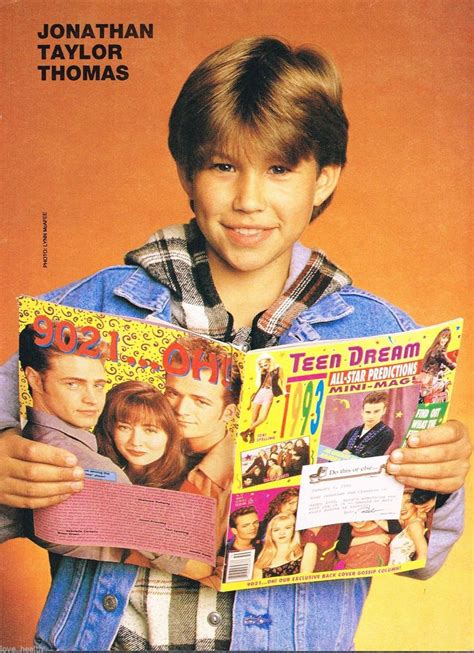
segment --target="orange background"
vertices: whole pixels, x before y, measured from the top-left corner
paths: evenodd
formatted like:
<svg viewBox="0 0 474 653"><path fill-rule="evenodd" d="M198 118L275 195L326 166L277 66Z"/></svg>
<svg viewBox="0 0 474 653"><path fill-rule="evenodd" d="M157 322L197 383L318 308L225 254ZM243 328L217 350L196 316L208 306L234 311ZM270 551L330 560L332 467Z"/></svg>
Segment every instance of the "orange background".
<svg viewBox="0 0 474 653"><path fill-rule="evenodd" d="M472 3L465 0L165 0L134 2L0 2L3 85L3 198L1 246L3 309L0 335L3 358L16 347L16 294L35 294L89 274L102 266L120 263L124 252L142 243L157 227L189 218L189 210L165 144L168 113L185 77L207 53L239 37L264 34L280 36L295 44L312 43L331 53L343 74L346 110L351 122L349 161L332 206L307 232L304 242L319 247L353 276L354 282L400 305L421 323L436 323L460 315L468 318L452 415L469 422L472 415L472 298L471 158L470 97L472 78ZM359 649L412 650L472 649L472 531L469 527L441 572L426 584L399 577L376 578L356 640ZM36 66L41 63L36 34L45 23L155 23L155 39L121 41L130 74L129 81L79 82L41 82ZM0 646L28 646L49 584L46 555L27 541L16 540L1 546L1 575ZM42 269L42 211L48 212L49 268Z"/></svg>

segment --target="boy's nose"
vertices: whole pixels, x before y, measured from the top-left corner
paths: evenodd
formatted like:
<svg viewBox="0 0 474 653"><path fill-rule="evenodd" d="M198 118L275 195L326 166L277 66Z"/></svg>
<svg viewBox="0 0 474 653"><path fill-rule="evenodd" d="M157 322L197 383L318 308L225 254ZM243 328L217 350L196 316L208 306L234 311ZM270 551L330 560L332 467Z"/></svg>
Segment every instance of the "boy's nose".
<svg viewBox="0 0 474 653"><path fill-rule="evenodd" d="M234 210L249 213L265 210L265 199L264 182L257 173L241 174L236 183L236 190L233 205Z"/></svg>

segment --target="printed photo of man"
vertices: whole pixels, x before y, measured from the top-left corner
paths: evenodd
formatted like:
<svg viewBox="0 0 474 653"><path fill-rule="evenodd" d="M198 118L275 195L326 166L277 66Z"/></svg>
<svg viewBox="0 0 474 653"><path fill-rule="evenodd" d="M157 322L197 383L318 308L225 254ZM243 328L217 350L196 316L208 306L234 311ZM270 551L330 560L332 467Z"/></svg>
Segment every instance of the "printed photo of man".
<svg viewBox="0 0 474 653"><path fill-rule="evenodd" d="M253 506L248 506L237 509L231 513L229 521L230 528L235 538L229 542L228 551L231 552L255 549L257 557L262 547L262 542L257 537L260 522L256 511Z"/></svg>
<svg viewBox="0 0 474 653"><path fill-rule="evenodd" d="M234 443L227 429L228 424L235 414L240 392L241 381L238 369L233 364L229 384L223 384L221 377L214 383L212 377L211 360L221 365L229 354L227 350L218 344L196 337L189 336L179 340L179 344L191 361L194 355L199 357L200 369L197 376L191 366L187 374L181 375L167 373L165 395L171 405L179 423L186 443L185 450L188 462L188 475L181 488L182 491L194 492L215 498L216 502L216 533L218 549L224 541L230 494L233 475ZM177 350L174 363L180 363L183 355ZM209 362L209 368L202 364Z"/></svg>
<svg viewBox="0 0 474 653"><path fill-rule="evenodd" d="M40 346L35 342L37 335L32 325L28 325L20 334L20 363L25 374L32 399L33 407L27 407L27 423L23 430L23 434L30 439L65 448L78 457L78 462L83 468L106 471L114 474L113 480L129 484L126 474L108 458L98 453L96 437L90 430L96 423L104 406L106 394L105 388L107 380L104 365L107 355L107 348L103 346L99 348L99 356L95 358L62 352L54 341L48 347ZM77 336L79 344L86 339L79 333ZM67 345L68 334L64 334Z"/></svg>
<svg viewBox="0 0 474 653"><path fill-rule="evenodd" d="M382 421L387 411L388 401L388 393L384 391L375 391L366 395L363 401L361 413L363 421L363 424L350 429L336 447L337 451L343 451L363 458L384 455L392 443L394 438L394 431Z"/></svg>
<svg viewBox="0 0 474 653"><path fill-rule="evenodd" d="M94 427L104 407L106 396L106 376L104 366L108 353L108 346L104 343L99 346L97 358L62 352L54 340L49 346L39 346L36 341L38 335L31 323L20 332L19 347L20 363L26 377L33 406L27 406L27 421L22 434L32 440L64 448L76 456L79 464L86 470L106 472L109 480L130 485L130 481L123 470L107 457L99 454L96 437L89 429ZM120 560L121 550L110 547L57 544L37 538L34 534L33 520L31 513L25 525L32 539L53 554L101 560ZM82 334L76 333L78 346L87 340ZM61 559L53 556L51 562L53 570ZM70 333L63 332L65 345L69 343Z"/></svg>
<svg viewBox="0 0 474 653"><path fill-rule="evenodd" d="M233 537L227 544L226 558L224 574L224 579L228 582L235 580L247 580L251 579L253 572L254 562L262 550L263 543L258 534L259 530L260 522L258 515L254 506L246 506L235 509L231 514L229 520L229 524Z"/></svg>

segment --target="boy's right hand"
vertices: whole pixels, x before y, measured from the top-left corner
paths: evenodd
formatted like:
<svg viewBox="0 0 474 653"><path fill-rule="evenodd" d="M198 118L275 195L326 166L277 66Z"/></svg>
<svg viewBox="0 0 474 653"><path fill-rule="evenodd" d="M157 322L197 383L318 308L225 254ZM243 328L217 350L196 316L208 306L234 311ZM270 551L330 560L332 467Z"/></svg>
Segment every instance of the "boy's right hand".
<svg viewBox="0 0 474 653"><path fill-rule="evenodd" d="M84 471L78 466L76 457L66 450L43 443L31 441L19 435L15 429L7 429L0 434L0 503L17 508L36 508L49 506L57 504L69 498L72 494L81 490L83 486Z"/></svg>

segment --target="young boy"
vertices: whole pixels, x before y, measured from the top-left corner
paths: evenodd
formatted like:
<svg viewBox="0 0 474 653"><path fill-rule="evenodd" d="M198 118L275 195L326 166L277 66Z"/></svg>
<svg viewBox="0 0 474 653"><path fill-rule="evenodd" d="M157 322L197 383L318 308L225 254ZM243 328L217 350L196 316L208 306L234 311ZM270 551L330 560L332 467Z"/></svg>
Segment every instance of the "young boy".
<svg viewBox="0 0 474 653"><path fill-rule="evenodd" d="M126 255L127 267L109 268L47 296L51 300L122 315L163 318L194 331L250 348L308 340L364 336L415 328L412 319L385 302L351 286L349 277L317 251L311 251L297 243L307 224L329 204L346 159L347 128L337 71L325 57L309 49L293 50L274 38L250 38L233 43L205 59L187 80L171 113L169 146L196 217L191 223L158 231L145 246ZM271 650L350 650L370 580L364 579L282 586L226 594L162 572L148 572L134 567L63 558L38 626L37 643L41 649L94 650L196 649ZM413 575L427 576L438 568L461 531L462 487L470 450L465 429L455 421L416 436L405 451L392 453L391 473L412 486L452 493L435 516L428 567ZM0 499L11 507L29 508L56 503L80 487L80 472L66 453L27 442L10 431L0 441L3 474ZM15 362L4 369L3 427L16 425ZM22 532L15 516L5 508L5 537Z"/></svg>

